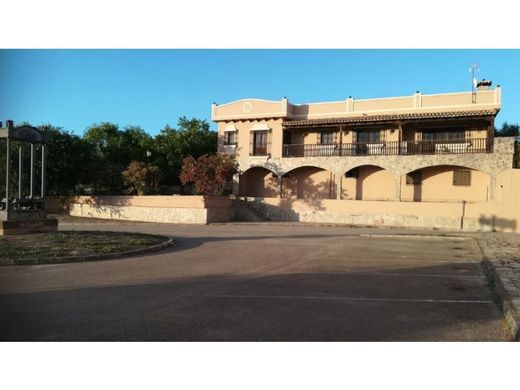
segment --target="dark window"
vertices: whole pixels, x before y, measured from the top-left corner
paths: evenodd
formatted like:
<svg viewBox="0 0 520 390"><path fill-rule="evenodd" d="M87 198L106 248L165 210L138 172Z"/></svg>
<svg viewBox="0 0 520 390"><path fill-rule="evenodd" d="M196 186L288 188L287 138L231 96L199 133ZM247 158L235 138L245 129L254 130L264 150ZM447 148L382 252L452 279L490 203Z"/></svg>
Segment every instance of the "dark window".
<svg viewBox="0 0 520 390"><path fill-rule="evenodd" d="M421 185L422 183L422 176L420 171L416 171L418 172L413 172L406 175L406 184L409 185Z"/></svg>
<svg viewBox="0 0 520 390"><path fill-rule="evenodd" d="M470 186L471 184L471 170L467 169L458 169L453 172L453 185L456 186Z"/></svg>
<svg viewBox="0 0 520 390"><path fill-rule="evenodd" d="M459 141L465 139L465 129L459 128L454 128L452 129L428 129L422 130L422 139L425 141Z"/></svg>
<svg viewBox="0 0 520 390"><path fill-rule="evenodd" d="M334 133L331 131L325 131L320 133L320 143L323 144L333 144L334 142Z"/></svg>
<svg viewBox="0 0 520 390"><path fill-rule="evenodd" d="M292 144L292 133L288 131L284 131L283 134L283 144L287 145Z"/></svg>
<svg viewBox="0 0 520 390"><path fill-rule="evenodd" d="M225 145L235 145L236 143L236 132L232 131L229 131L225 133Z"/></svg>
<svg viewBox="0 0 520 390"><path fill-rule="evenodd" d="M380 130L358 130L357 133L357 142L364 143L380 143L381 135L381 134Z"/></svg>
<svg viewBox="0 0 520 390"><path fill-rule="evenodd" d="M266 131L254 131L253 134L253 155L267 155L267 140L268 132Z"/></svg>

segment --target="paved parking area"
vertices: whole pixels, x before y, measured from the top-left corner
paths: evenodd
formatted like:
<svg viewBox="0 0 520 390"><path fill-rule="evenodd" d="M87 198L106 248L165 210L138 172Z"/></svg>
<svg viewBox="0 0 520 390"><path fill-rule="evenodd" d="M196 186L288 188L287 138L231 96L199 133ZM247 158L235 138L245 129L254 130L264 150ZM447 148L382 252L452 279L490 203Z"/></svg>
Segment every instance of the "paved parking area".
<svg viewBox="0 0 520 390"><path fill-rule="evenodd" d="M240 224L197 226L89 221L77 222L69 219L62 224L61 229L137 231L170 235L176 238L175 248L142 257L72 264L0 267L0 339L5 340L144 340L293 341L474 340L509 340L502 314L495 303L481 268L479 255L472 240L446 237L427 237L425 231L411 232L423 236L404 237L399 230L264 224Z"/></svg>

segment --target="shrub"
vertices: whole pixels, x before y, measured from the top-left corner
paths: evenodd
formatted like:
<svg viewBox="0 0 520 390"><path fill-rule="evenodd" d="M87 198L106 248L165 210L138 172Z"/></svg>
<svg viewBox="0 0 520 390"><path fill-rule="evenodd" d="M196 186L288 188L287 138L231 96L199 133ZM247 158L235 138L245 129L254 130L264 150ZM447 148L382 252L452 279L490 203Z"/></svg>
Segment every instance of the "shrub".
<svg viewBox="0 0 520 390"><path fill-rule="evenodd" d="M151 164L138 161L132 161L122 173L124 184L130 187L130 192L137 192L138 195L143 195L149 192L152 188L156 188L158 185L160 177L160 168Z"/></svg>
<svg viewBox="0 0 520 390"><path fill-rule="evenodd" d="M203 155L196 159L191 156L187 157L183 161L180 177L181 183L185 185L193 183L196 194L207 195L223 195L225 186L231 182L234 174L239 170L236 162L231 156L218 154L216 155Z"/></svg>

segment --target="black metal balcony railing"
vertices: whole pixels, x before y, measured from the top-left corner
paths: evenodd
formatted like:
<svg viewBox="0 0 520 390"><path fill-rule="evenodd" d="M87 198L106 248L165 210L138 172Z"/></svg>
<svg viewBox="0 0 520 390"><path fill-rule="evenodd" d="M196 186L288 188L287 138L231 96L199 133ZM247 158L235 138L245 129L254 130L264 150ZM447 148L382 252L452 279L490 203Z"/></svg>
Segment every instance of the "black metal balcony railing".
<svg viewBox="0 0 520 390"><path fill-rule="evenodd" d="M336 156L373 156L396 155L428 155L490 153L492 150L492 145L487 138L479 138L475 139L447 140L423 141L414 141L367 143L329 144L289 144L283 145L282 157L313 157Z"/></svg>

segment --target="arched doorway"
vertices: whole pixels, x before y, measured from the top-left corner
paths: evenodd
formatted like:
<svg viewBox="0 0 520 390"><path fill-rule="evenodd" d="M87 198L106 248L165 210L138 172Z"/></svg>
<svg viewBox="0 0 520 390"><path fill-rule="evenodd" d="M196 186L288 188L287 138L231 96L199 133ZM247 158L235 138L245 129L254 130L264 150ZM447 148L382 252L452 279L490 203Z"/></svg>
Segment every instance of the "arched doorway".
<svg viewBox="0 0 520 390"><path fill-rule="evenodd" d="M491 188L490 178L489 174L473 169L462 166L444 165L426 167L409 172L402 178L401 185L401 200L406 201L485 201L489 200Z"/></svg>
<svg viewBox="0 0 520 390"><path fill-rule="evenodd" d="M345 173L342 184L342 199L359 200L395 200L395 177L393 173L381 167L373 165L363 165L351 169Z"/></svg>
<svg viewBox="0 0 520 390"><path fill-rule="evenodd" d="M320 199L336 199L336 193L335 175L324 169L312 166L297 167L283 175L282 182L282 190L284 198L301 199L313 200Z"/></svg>
<svg viewBox="0 0 520 390"><path fill-rule="evenodd" d="M279 187L277 175L268 169L261 167L253 167L246 170L239 178L239 192L240 196L253 197L274 197L278 196Z"/></svg>

